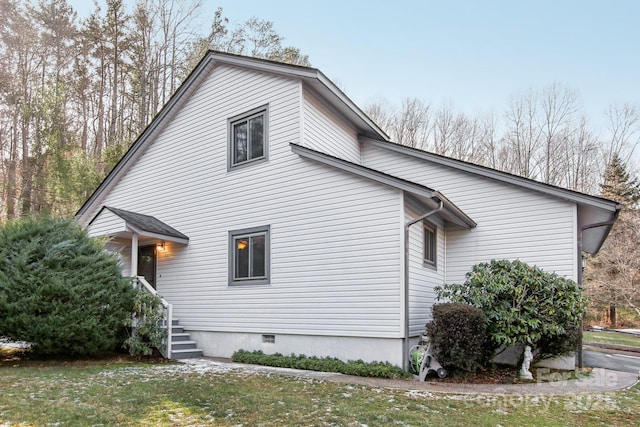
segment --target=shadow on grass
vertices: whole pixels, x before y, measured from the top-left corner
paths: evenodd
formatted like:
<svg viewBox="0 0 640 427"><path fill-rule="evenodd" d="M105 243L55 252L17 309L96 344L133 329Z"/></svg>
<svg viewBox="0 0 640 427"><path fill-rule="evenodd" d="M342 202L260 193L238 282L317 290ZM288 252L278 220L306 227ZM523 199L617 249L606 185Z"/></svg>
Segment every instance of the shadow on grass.
<svg viewBox="0 0 640 427"><path fill-rule="evenodd" d="M166 364L173 364L178 362L160 357L144 356L131 356L127 353L111 352L89 357L67 356L63 355L57 356L48 356L35 354L28 348L17 346L7 346L0 342L0 368L5 367L27 367L31 366L44 367L84 367L102 365L134 365L147 364L151 365Z"/></svg>

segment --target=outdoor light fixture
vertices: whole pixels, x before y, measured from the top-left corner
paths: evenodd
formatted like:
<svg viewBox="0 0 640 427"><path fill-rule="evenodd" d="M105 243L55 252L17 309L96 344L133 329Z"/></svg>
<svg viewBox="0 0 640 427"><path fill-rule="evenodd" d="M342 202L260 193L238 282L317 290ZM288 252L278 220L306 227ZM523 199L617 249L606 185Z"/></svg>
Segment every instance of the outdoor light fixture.
<svg viewBox="0 0 640 427"><path fill-rule="evenodd" d="M158 242L156 246L158 250L163 251L166 249L165 246L165 241Z"/></svg>

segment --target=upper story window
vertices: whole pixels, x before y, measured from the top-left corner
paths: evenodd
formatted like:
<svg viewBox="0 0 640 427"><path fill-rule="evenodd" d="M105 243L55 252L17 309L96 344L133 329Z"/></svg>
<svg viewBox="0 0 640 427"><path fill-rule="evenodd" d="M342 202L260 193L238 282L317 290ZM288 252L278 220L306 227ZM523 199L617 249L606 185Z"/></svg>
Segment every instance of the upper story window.
<svg viewBox="0 0 640 427"><path fill-rule="evenodd" d="M231 285L238 284L269 284L270 260L270 226L264 226L249 229L239 230L229 232L229 241L230 245L229 252L229 282Z"/></svg>
<svg viewBox="0 0 640 427"><path fill-rule="evenodd" d="M268 150L267 139L267 122L268 110L267 106L263 106L236 117L229 119L228 123L229 131L229 168L231 168L255 161L266 159Z"/></svg>
<svg viewBox="0 0 640 427"><path fill-rule="evenodd" d="M424 240L424 249L423 254L424 264L428 266L436 267L436 263L437 259L436 257L437 239L437 227L423 220Z"/></svg>

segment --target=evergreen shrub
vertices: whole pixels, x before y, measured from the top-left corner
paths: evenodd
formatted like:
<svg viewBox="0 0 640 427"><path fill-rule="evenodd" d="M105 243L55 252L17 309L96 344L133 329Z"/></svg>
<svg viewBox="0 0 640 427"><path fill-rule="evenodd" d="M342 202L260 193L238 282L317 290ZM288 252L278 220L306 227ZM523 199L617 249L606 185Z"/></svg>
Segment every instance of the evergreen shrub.
<svg viewBox="0 0 640 427"><path fill-rule="evenodd" d="M234 362L246 363L259 365L327 372L333 372L356 376L387 378L407 378L412 375L402 369L387 362L365 362L361 360L345 362L336 358L324 357L326 358L320 358L313 356L298 355L292 354L287 356L279 353L271 354L266 354L261 351L254 351L238 350L231 356Z"/></svg>
<svg viewBox="0 0 640 427"><path fill-rule="evenodd" d="M34 353L49 356L88 356L114 350L122 345L122 327L131 316L134 291L128 279L121 277L121 268L117 255L103 249L101 241L89 238L85 230L73 221L48 218L26 218L5 223L0 229L0 336L6 336L13 340L30 342Z"/></svg>
<svg viewBox="0 0 640 427"><path fill-rule="evenodd" d="M432 352L440 364L449 369L458 369L471 372L475 372L487 362L493 352L487 350L488 337L487 332L487 319L482 310L463 303L444 303L434 305L432 309L432 321L425 326L432 346Z"/></svg>
<svg viewBox="0 0 640 427"><path fill-rule="evenodd" d="M519 260L492 260L491 262L477 264L467 273L465 282L461 284L447 284L436 288L438 298L471 305L482 310L488 319L488 333L494 350L511 347L518 344L533 347L535 360L550 357L564 352L573 345L581 324L587 301L581 288L572 280L544 271L536 266L531 266Z"/></svg>

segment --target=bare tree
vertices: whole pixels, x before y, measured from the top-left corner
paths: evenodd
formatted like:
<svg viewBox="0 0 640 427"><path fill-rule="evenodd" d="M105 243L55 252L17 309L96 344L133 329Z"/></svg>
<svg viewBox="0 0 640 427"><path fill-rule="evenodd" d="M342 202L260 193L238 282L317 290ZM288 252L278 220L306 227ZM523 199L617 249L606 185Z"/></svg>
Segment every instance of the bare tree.
<svg viewBox="0 0 640 427"><path fill-rule="evenodd" d="M571 134L567 144L562 152L560 153L563 157L561 167L562 173L560 184L568 188L578 191L594 194L598 193L598 185L602 176L600 155L599 148L599 141L589 128L587 119L583 116L578 123L577 128Z"/></svg>
<svg viewBox="0 0 640 427"><path fill-rule="evenodd" d="M401 109L394 118L391 124L391 132L397 142L410 147L424 149L427 145L427 140L430 130L431 125L430 106L417 98L405 98L402 102Z"/></svg>
<svg viewBox="0 0 640 427"><path fill-rule="evenodd" d="M512 96L505 113L506 127L505 143L511 154L511 158L509 171L521 176L528 178L535 178L535 158L541 147L541 132L536 122L537 114L537 102L535 94L530 91L527 95Z"/></svg>
<svg viewBox="0 0 640 427"><path fill-rule="evenodd" d="M474 162L496 169L505 171L509 170L509 160L508 151L505 146L498 133L497 127L498 125L496 116L492 113L486 115L478 121L479 128L477 145Z"/></svg>
<svg viewBox="0 0 640 427"><path fill-rule="evenodd" d="M450 104L446 106L443 106L436 111L432 133L433 135L432 144L432 148L435 153L442 155L449 155L449 150L455 127L455 114Z"/></svg>
<svg viewBox="0 0 640 427"><path fill-rule="evenodd" d="M541 95L541 120L539 124L543 145L543 150L540 162L541 176L541 181L551 184L559 184L563 174L562 165L563 151L568 147L573 130L575 116L578 110L577 95L574 91L555 83L542 90Z"/></svg>
<svg viewBox="0 0 640 427"><path fill-rule="evenodd" d="M395 116L391 106L387 100L382 98L380 98L365 106L364 111L372 120L394 140L397 140L394 135L389 134L391 130Z"/></svg>
<svg viewBox="0 0 640 427"><path fill-rule="evenodd" d="M609 164L612 160L614 156L618 156L626 163L630 161L640 141L640 109L636 106L627 103L620 105L613 105L609 107L607 114L608 128L610 132L610 136L605 148L605 164Z"/></svg>

